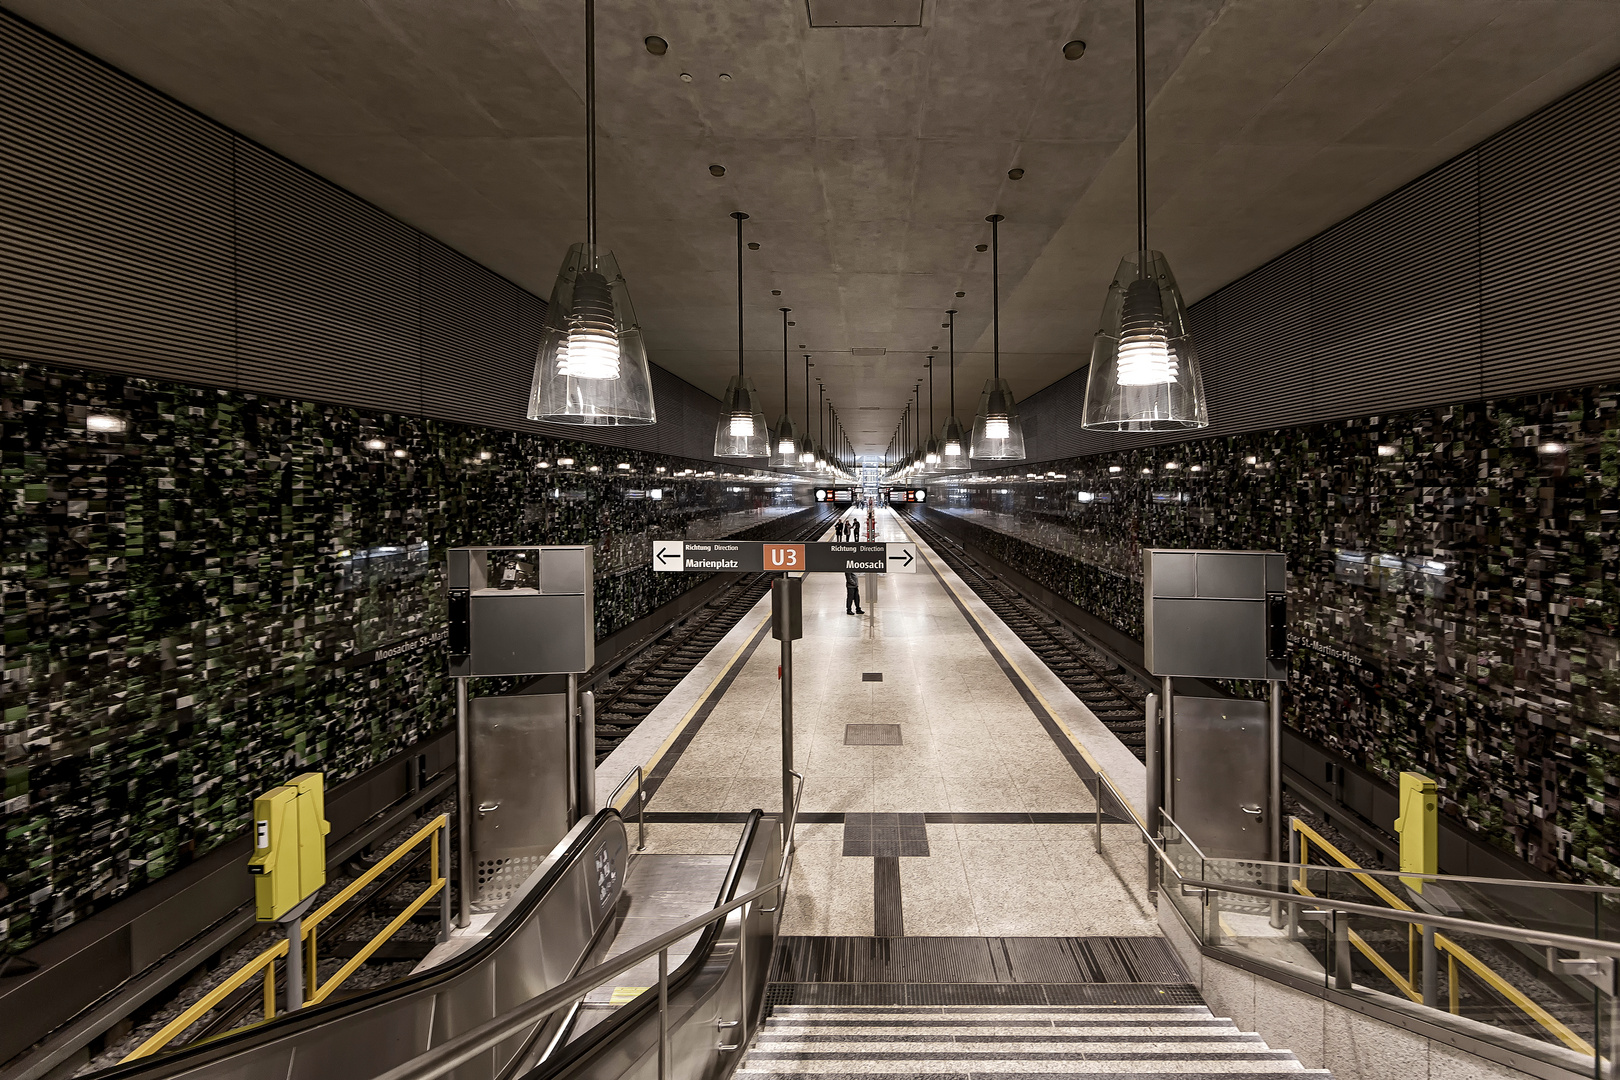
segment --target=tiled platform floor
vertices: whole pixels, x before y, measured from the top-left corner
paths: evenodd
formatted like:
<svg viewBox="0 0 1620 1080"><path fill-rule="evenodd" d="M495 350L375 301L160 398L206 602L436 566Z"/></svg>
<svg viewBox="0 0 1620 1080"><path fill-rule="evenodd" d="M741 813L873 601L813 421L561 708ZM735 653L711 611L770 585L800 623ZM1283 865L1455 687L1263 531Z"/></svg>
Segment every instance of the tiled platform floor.
<svg viewBox="0 0 1620 1080"><path fill-rule="evenodd" d="M804 587L804 638L793 645L795 765L806 776L802 810L833 818L798 827L799 857L782 933L798 935L873 935L875 858L845 855L843 814L972 812L1091 813L1094 803L1086 787L928 566L917 574L865 575L862 587L865 616L845 615L842 576L809 574ZM934 936L1112 936L1160 933L1144 894L1144 849L1133 826L1107 824L1104 854L1095 854L1090 824L968 824L927 822L927 856L897 859L904 934ZM760 643L647 806L651 812L776 810L780 807L779 645L768 637ZM738 836L737 824L650 822L648 850L665 853L730 854ZM849 724L898 724L901 745L850 745L845 738ZM909 540L892 511L879 511L880 540Z"/></svg>

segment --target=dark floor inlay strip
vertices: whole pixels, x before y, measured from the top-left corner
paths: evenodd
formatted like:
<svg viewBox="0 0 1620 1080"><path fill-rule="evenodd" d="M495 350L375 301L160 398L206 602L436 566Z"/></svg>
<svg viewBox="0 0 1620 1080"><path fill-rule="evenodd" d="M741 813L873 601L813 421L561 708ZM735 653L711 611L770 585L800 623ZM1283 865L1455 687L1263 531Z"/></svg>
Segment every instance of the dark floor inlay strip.
<svg viewBox="0 0 1620 1080"><path fill-rule="evenodd" d="M877 936L895 938L904 937L899 855L885 855L874 858L874 927Z"/></svg>

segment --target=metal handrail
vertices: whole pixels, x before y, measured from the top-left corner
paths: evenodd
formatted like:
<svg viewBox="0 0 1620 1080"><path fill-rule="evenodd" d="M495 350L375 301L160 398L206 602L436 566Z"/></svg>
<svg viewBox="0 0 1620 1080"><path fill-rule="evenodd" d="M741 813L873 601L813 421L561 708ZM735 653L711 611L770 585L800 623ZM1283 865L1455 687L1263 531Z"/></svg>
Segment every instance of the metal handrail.
<svg viewBox="0 0 1620 1080"><path fill-rule="evenodd" d="M1309 906L1316 910L1371 915L1387 920L1418 925L1432 925L1487 937L1495 937L1558 949L1589 953L1620 959L1620 942L1557 933L1420 912L1410 912L1381 906L1323 898L1304 898L1288 893L1241 885L1188 878L1176 874L1181 883L1191 888L1253 896L1290 905Z"/></svg>
<svg viewBox="0 0 1620 1080"><path fill-rule="evenodd" d="M793 772L800 785L789 814L781 871L777 878L590 969L561 984L379 1076L374 1080L429 1080L446 1075L517 1034L523 1033L596 987L656 954L659 958L660 1076L666 1076L667 1012L668 948L733 912L775 891L785 895L793 860L793 837L803 792L803 775Z"/></svg>
<svg viewBox="0 0 1620 1080"><path fill-rule="evenodd" d="M302 1004L317 1004L325 999L435 895L441 896L441 941L448 937L448 838L449 816L441 813L302 921L299 943L307 954L307 966L313 986L303 997ZM429 880L422 893L323 984L319 982L316 953L318 924L438 831L441 843L430 843ZM121 1060L122 1064L154 1054L203 1017L261 969L264 973L264 1019L274 1018L274 960L289 954L289 942L285 939L267 948Z"/></svg>
<svg viewBox="0 0 1620 1080"><path fill-rule="evenodd" d="M1426 956L1430 950L1448 953L1452 974L1451 1012L1458 1013L1454 965L1459 962L1541 1027L1570 1048L1585 1055L1595 1055L1594 1047L1468 950L1445 935L1436 933L1431 937L1424 934L1425 972L1433 961ZM1332 867L1311 867L1308 863L1308 846L1313 840L1321 851L1340 862L1340 869L1357 871L1353 875L1376 896L1395 909L1416 912L1412 906L1364 873L1357 864L1313 828L1295 817L1290 819L1290 829L1301 835L1300 860L1294 864L1301 872L1301 878L1289 880L1291 887L1300 894L1316 899L1304 876L1305 870L1336 870ZM1410 999L1428 1005L1423 993L1413 988L1416 981L1415 962L1410 937L1419 926L1409 927L1408 970L1405 980L1373 948L1361 935L1352 934L1354 945L1365 955Z"/></svg>
<svg viewBox="0 0 1620 1080"><path fill-rule="evenodd" d="M645 777L643 764L637 764L619 783L607 799L607 805L612 806L620 793L633 777L637 779L636 792L636 816L638 832L638 842L636 851L640 852L645 850L645 820L644 820L646 797L644 786Z"/></svg>

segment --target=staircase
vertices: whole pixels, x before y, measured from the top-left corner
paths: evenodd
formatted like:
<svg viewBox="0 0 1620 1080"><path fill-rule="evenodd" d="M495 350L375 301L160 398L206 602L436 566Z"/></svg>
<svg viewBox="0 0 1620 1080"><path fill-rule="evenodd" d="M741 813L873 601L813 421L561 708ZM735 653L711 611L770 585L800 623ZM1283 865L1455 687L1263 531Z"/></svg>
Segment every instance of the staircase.
<svg viewBox="0 0 1620 1080"><path fill-rule="evenodd" d="M1227 1080L1283 1074L1328 1077L1326 1070L1307 1070L1289 1050L1271 1050L1257 1034L1240 1032L1230 1020L1216 1017L1203 1005L967 1006L776 1006L737 1070L738 1078L800 1077L811 1074L859 1074L860 1078L941 1073L966 1080L969 1074L1069 1074L1099 1076L1215 1076Z"/></svg>

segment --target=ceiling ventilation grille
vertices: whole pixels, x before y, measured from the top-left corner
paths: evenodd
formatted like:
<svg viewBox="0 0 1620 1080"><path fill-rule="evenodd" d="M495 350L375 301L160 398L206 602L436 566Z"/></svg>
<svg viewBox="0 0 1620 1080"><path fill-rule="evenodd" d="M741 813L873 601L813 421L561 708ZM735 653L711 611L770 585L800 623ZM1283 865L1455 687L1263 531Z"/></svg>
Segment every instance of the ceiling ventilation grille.
<svg viewBox="0 0 1620 1080"><path fill-rule="evenodd" d="M840 27L917 27L922 25L923 0L807 0L811 27L833 28Z"/></svg>

